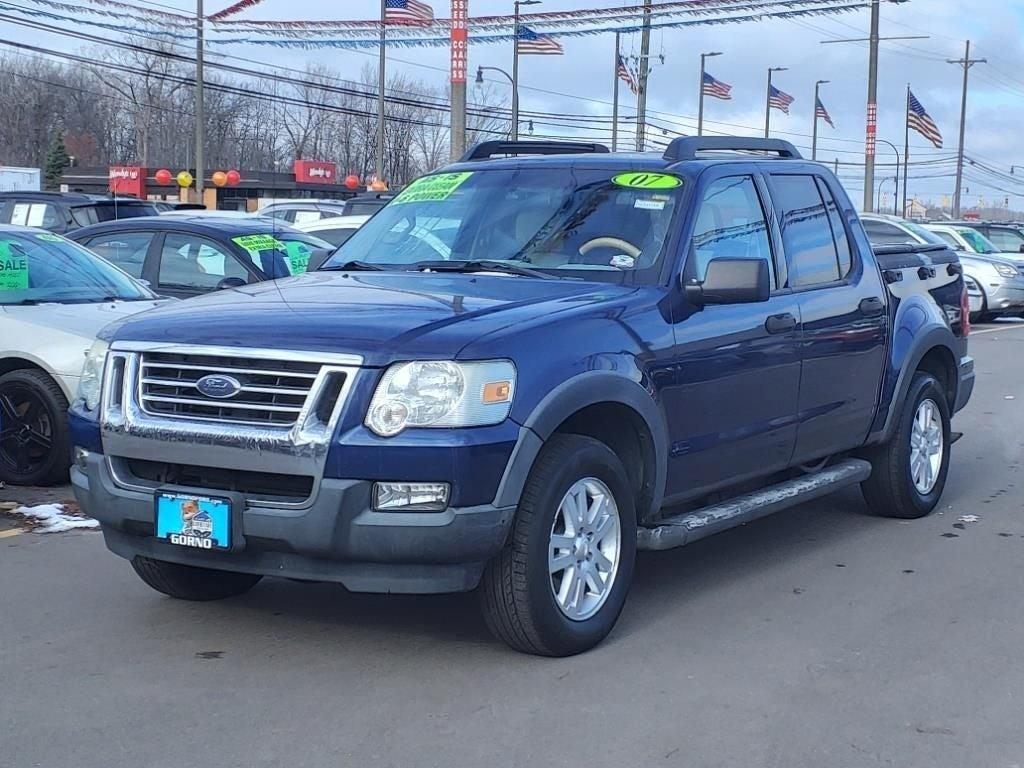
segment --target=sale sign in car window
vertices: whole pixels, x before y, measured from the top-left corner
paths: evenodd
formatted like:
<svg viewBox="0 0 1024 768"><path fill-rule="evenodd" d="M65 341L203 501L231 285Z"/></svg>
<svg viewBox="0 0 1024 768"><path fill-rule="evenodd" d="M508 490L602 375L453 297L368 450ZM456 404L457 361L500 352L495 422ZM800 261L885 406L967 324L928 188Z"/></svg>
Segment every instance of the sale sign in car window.
<svg viewBox="0 0 1024 768"><path fill-rule="evenodd" d="M28 258L17 246L14 242L0 240L0 291L14 291L27 290L29 286L29 269Z"/></svg>
<svg viewBox="0 0 1024 768"><path fill-rule="evenodd" d="M392 201L393 205L421 202L435 202L447 200L462 184L472 176L472 172L436 174L419 178L407 187Z"/></svg>

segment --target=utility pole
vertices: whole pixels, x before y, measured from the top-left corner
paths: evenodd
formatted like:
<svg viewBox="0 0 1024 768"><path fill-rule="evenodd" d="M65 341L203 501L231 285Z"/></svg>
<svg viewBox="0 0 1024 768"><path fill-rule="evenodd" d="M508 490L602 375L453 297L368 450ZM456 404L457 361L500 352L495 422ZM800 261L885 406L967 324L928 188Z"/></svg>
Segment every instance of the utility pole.
<svg viewBox="0 0 1024 768"><path fill-rule="evenodd" d="M701 58L699 92L698 127L698 136L703 136L704 108L704 84L706 72L706 59L722 55L722 52L714 51L715 52L702 53Z"/></svg>
<svg viewBox="0 0 1024 768"><path fill-rule="evenodd" d="M768 68L767 88L766 93L765 126L765 138L769 138L770 134L771 100L773 73L778 72L787 71L788 68L782 67Z"/></svg>
<svg viewBox="0 0 1024 768"><path fill-rule="evenodd" d="M827 84L831 81L825 80L818 80L815 85L814 106L814 118L812 134L812 160L817 160L818 127L819 123L818 112L818 106L820 98L820 85Z"/></svg>
<svg viewBox="0 0 1024 768"><path fill-rule="evenodd" d="M874 197L875 157L877 126L877 98L879 45L881 41L927 39L928 36L918 36L880 37L880 0L872 0L871 9L870 34L868 38L861 38L821 41L822 44L869 42L869 61L865 153L864 212L871 212L874 208Z"/></svg>
<svg viewBox="0 0 1024 768"><path fill-rule="evenodd" d="M450 41L450 80L451 98L450 125L450 151L452 160L458 160L465 152L467 126L466 111L467 89L468 53L468 0L450 0L451 16Z"/></svg>
<svg viewBox="0 0 1024 768"><path fill-rule="evenodd" d="M383 181L384 171L385 114L386 58L386 26L385 22L386 10L386 0L381 0L380 7L380 28L379 51L378 78L377 123L375 154L375 175L377 181Z"/></svg>
<svg viewBox="0 0 1024 768"><path fill-rule="evenodd" d="M649 65L651 10L652 0L644 0L643 7L643 15L641 37L641 47L638 72L637 119L637 128L636 145L637 151L641 152L645 151L645 136L647 92Z"/></svg>
<svg viewBox="0 0 1024 768"><path fill-rule="evenodd" d="M615 53L613 65L613 105L611 146L612 152L617 152L618 134L619 100L619 72L620 50L620 32L615 32Z"/></svg>
<svg viewBox="0 0 1024 768"><path fill-rule="evenodd" d="M963 174L964 152L967 100L970 68L975 64L982 63L987 63L987 59L970 59L970 43L969 39L966 43L964 59L948 60L948 63L957 64L963 66L963 83L959 135L958 155L956 181L952 215L954 219L959 219L961 215L961 201Z"/></svg>
<svg viewBox="0 0 1024 768"><path fill-rule="evenodd" d="M205 46L204 33L204 9L203 0L197 0L196 7L196 32L197 36L196 49L195 115L196 128L195 167L195 186L198 203L203 204L204 154L205 118L204 91L204 50Z"/></svg>

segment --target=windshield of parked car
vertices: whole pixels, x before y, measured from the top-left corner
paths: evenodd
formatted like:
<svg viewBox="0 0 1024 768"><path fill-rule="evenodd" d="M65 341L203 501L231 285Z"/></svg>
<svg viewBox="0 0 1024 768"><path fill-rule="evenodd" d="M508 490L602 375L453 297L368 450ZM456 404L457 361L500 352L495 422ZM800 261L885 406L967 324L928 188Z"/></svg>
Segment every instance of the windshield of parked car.
<svg viewBox="0 0 1024 768"><path fill-rule="evenodd" d="M963 227L956 230L960 236L964 239L973 251L980 254L992 254L1000 252L998 248L993 243L978 232L969 228Z"/></svg>
<svg viewBox="0 0 1024 768"><path fill-rule="evenodd" d="M626 275L655 275L659 270L674 215L681 206L685 180L673 174L573 168L529 168L440 173L422 178L410 185L348 240L324 266L329 268L355 262L410 269L439 262L501 262L550 274L622 281Z"/></svg>
<svg viewBox="0 0 1024 768"><path fill-rule="evenodd" d="M112 265L78 245L51 233L30 231L23 233L0 232L0 305L9 305L43 303L90 303L114 300L136 301L154 298L153 294L139 283Z"/></svg>

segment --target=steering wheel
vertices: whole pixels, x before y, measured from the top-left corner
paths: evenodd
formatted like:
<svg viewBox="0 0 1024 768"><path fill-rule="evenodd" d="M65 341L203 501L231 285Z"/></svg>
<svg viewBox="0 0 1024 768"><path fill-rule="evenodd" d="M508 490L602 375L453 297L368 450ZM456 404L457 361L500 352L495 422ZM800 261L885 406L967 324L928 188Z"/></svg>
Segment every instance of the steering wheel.
<svg viewBox="0 0 1024 768"><path fill-rule="evenodd" d="M579 255L584 256L591 251L600 248L617 248L623 251L627 255L635 259L639 258L641 254L641 249L629 242L619 238L613 237L597 237L586 242L579 247Z"/></svg>

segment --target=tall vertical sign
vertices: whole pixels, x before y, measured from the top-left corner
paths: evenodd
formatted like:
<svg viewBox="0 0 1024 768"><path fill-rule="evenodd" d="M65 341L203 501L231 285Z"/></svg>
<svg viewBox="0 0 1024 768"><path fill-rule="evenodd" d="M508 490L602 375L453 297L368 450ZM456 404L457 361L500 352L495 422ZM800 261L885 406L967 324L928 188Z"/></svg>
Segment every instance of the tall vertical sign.
<svg viewBox="0 0 1024 768"><path fill-rule="evenodd" d="M466 84L468 65L468 0L451 0L450 76L451 86L451 117L450 142L452 159L456 159L464 153L466 146Z"/></svg>

